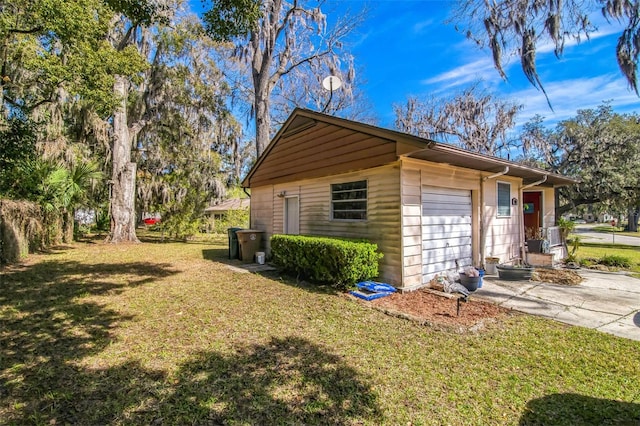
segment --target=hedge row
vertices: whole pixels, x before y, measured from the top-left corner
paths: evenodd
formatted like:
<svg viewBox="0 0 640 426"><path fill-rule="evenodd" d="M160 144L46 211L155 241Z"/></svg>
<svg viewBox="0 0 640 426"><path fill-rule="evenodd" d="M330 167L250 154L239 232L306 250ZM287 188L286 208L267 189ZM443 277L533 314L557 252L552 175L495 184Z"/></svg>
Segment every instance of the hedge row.
<svg viewBox="0 0 640 426"><path fill-rule="evenodd" d="M384 256L377 251L377 245L372 243L360 240L351 240L334 238L291 235L272 235L271 240L271 252L272 262L283 271L295 274L317 282L327 283L341 289L349 288L359 281L370 279L378 276L378 262Z"/></svg>

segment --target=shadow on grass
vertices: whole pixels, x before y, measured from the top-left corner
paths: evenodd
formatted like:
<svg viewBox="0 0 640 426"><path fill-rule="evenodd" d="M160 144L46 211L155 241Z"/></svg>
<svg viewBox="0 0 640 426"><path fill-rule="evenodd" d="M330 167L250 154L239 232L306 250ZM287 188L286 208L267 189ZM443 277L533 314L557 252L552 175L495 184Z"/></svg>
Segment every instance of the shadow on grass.
<svg viewBox="0 0 640 426"><path fill-rule="evenodd" d="M229 264L240 264L240 261L237 259L229 259L229 250L226 248L217 248L213 249L203 249L202 252L203 258L206 260L219 262Z"/></svg>
<svg viewBox="0 0 640 426"><path fill-rule="evenodd" d="M10 390L11 397L1 396L15 408L6 418L10 423L61 424L325 424L343 425L357 423L381 423L383 419L375 394L357 372L343 363L341 357L327 353L321 348L303 339L296 338L273 339L268 344L251 346L233 353L199 352L179 368L175 377L164 371L148 369L135 362L130 361L115 367L104 369L81 369L70 363L57 363L27 379L29 385L24 394Z"/></svg>
<svg viewBox="0 0 640 426"><path fill-rule="evenodd" d="M116 296L132 287L140 286L177 272L170 265L140 262L116 265L45 261L38 264L7 269L0 278L0 424L220 424L231 423L254 424L330 424L379 423L382 418L375 393L361 376L338 356L309 341L295 337L275 338L265 343L239 346L233 351L198 351L170 372L141 364L136 353L126 353L126 359L101 358L101 352L113 344L123 323L134 319L97 302L88 302L88 296ZM91 368L82 364L83 359L92 356Z"/></svg>
<svg viewBox="0 0 640 426"><path fill-rule="evenodd" d="M144 262L113 264L85 264L69 261L44 261L30 266L19 265L3 269L0 276L0 419L14 418L7 411L30 414L8 423L32 423L37 416L50 411L59 398L64 399L76 386L75 381L77 374L69 362L97 353L109 345L112 340L112 329L121 322L132 319L97 303L85 300L86 296L116 295L132 287L140 286L177 272L170 269L170 265Z"/></svg>
<svg viewBox="0 0 640 426"><path fill-rule="evenodd" d="M162 418L172 424L186 423L189 418L180 416L180 411L185 410L194 415L195 424L207 419L215 424L229 423L254 424L351 424L355 421L359 422L380 420L381 416L376 397L370 388L358 375L356 371L344 364L341 357L325 352L322 348L306 340L295 337L274 338L266 344L247 347L236 354L224 355L207 352L196 354L193 359L181 367L179 383L173 395L165 401L165 406L161 407Z"/></svg>
<svg viewBox="0 0 640 426"><path fill-rule="evenodd" d="M321 294L338 294L343 292L327 284L310 282L304 279L282 271L276 270L270 270L262 271L258 270L253 273L255 273L269 279L275 280L287 285L298 288L302 288L310 292ZM207 260L221 263L240 268L244 268L251 264L245 264L238 259L229 259L229 253L227 248L222 249L202 249L203 258ZM247 271L252 271L248 267Z"/></svg>
<svg viewBox="0 0 640 426"><path fill-rule="evenodd" d="M552 394L528 402L519 424L523 426L537 425L640 425L640 404L606 399L602 399L571 393Z"/></svg>

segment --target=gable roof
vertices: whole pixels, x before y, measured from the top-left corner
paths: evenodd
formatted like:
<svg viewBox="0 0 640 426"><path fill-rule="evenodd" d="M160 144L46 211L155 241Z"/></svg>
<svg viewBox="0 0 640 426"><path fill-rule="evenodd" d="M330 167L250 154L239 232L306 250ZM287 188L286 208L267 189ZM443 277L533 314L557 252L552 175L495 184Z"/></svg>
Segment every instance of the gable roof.
<svg viewBox="0 0 640 426"><path fill-rule="evenodd" d="M575 179L541 169L483 154L475 153L450 145L400 132L328 115L296 107L242 182L242 187L252 187L330 175L390 164L401 158L411 158L493 173L506 171L506 175L522 178L525 185L539 182L540 186L559 186L577 183Z"/></svg>

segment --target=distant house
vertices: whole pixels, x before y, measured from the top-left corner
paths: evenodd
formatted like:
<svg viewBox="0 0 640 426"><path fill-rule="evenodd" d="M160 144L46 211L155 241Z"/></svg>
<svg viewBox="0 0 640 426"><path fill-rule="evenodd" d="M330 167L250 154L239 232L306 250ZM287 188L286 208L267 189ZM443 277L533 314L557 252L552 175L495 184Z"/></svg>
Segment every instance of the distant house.
<svg viewBox="0 0 640 426"><path fill-rule="evenodd" d="M307 110L295 109L241 184L251 190L251 228L265 231L265 250L269 251L269 236L282 233L363 238L376 243L383 254L380 279L402 289L411 290L427 284L435 275L470 265L480 265L486 257L499 257L501 262L513 262L524 257L525 250L525 227L552 227L554 223L554 187L576 183L572 179L540 169L464 150L450 145Z"/></svg>
<svg viewBox="0 0 640 426"><path fill-rule="evenodd" d="M234 198L232 199L226 200L212 206L207 207L204 212L208 219L208 225L211 229L214 227L217 220L221 220L228 216L230 211L241 210L248 210L250 207L250 198Z"/></svg>
<svg viewBox="0 0 640 426"><path fill-rule="evenodd" d="M611 222L614 218L614 216L608 213L600 213L598 217L598 222L602 223Z"/></svg>

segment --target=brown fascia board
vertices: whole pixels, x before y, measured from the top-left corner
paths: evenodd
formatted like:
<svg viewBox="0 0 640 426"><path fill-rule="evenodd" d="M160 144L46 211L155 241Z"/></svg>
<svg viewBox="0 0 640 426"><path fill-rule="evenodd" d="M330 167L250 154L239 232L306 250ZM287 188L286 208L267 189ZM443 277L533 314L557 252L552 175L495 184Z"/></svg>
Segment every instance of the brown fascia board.
<svg viewBox="0 0 640 426"><path fill-rule="evenodd" d="M523 178L524 184L537 181L547 175L548 182L542 186L564 186L579 183L579 180L548 171L492 156L468 151L461 148L446 144L436 142L431 145L429 149L446 155L452 159L458 159L457 164L449 162L451 164L473 169L475 166L465 163L470 160L474 160L487 165L488 167L476 167L476 170L482 170L488 172L497 172L507 166L510 168L506 175ZM488 166L495 166L495 168L491 168ZM415 153L417 158L419 153Z"/></svg>
<svg viewBox="0 0 640 426"><path fill-rule="evenodd" d="M553 186L564 186L580 182L575 179L533 167L487 155L468 151L461 148L393 130L341 118L302 108L296 108L294 110L251 169L241 184L245 188L250 186L250 178L280 138L298 131L306 130L320 121L350 129L392 141L397 144L398 157L404 157L428 160L429 155L429 151L442 153L448 156L448 161L438 161L456 166L491 172L496 172L509 165L510 171L506 175L520 177L524 179L530 175L534 182L545 176L551 178L547 184ZM309 122L294 128L289 128L298 117L309 118ZM474 159L487 165L485 169L480 169L466 162ZM496 166L495 170L488 170L489 166Z"/></svg>

